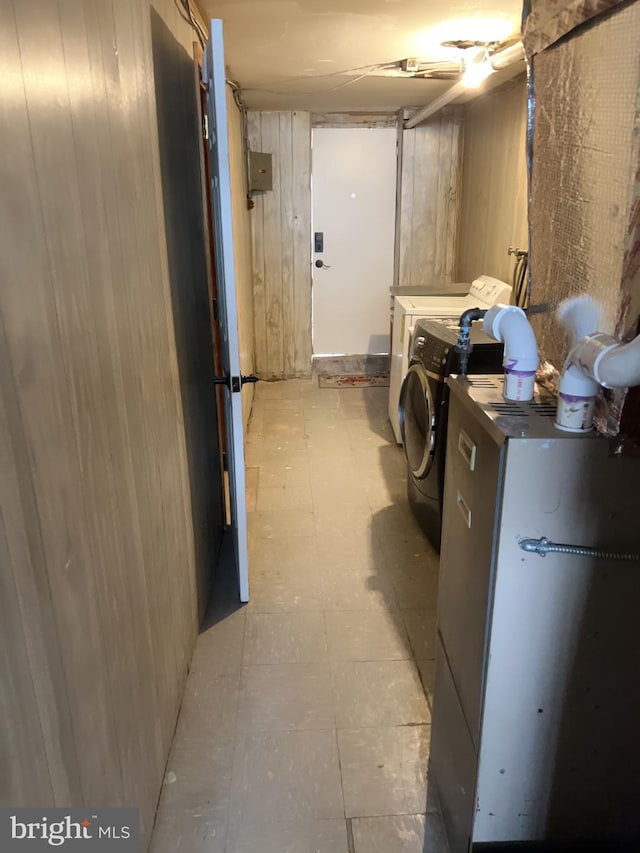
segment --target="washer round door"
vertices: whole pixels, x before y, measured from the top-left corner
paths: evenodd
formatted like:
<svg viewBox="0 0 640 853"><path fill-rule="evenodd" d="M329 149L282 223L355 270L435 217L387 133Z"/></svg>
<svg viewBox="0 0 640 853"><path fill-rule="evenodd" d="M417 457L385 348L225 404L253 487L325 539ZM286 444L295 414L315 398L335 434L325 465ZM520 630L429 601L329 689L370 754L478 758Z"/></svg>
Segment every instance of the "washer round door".
<svg viewBox="0 0 640 853"><path fill-rule="evenodd" d="M401 389L399 407L399 419L401 436L405 455L411 474L417 479L422 479L427 476L432 464L435 439L436 416L433 397L427 373L422 365L414 364L408 370Z"/></svg>

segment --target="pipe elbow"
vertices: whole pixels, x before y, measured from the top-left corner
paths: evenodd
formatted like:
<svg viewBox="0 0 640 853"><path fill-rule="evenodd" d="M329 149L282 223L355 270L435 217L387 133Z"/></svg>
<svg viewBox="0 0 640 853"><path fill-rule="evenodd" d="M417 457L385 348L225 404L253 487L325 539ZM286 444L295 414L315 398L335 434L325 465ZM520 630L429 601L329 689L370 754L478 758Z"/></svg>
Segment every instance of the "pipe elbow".
<svg viewBox="0 0 640 853"><path fill-rule="evenodd" d="M606 347L602 352L594 365L594 375L599 384L607 388L625 388L640 385L640 335L625 345L612 344Z"/></svg>
<svg viewBox="0 0 640 853"><path fill-rule="evenodd" d="M555 423L558 428L572 432L583 432L591 430L595 400L603 380L599 373L599 365L605 355L616 347L616 341L609 336L597 333L582 338L573 346L566 359L558 388L558 406Z"/></svg>
<svg viewBox="0 0 640 853"><path fill-rule="evenodd" d="M570 353L565 364L564 369L559 382L558 389L559 394L564 395L583 398L592 397L598 393L599 388L599 384L593 377L586 373L576 361L572 359L572 353Z"/></svg>
<svg viewBox="0 0 640 853"><path fill-rule="evenodd" d="M506 399L523 400L532 400L536 371L539 364L538 350L534 332L523 310L515 306L498 304L488 309L484 319L483 329L486 333L504 343L505 395Z"/></svg>
<svg viewBox="0 0 640 853"><path fill-rule="evenodd" d="M536 371L539 363L538 350L534 332L523 310L516 306L510 306L498 304L487 310L484 321L484 330L493 337L505 343L504 362L506 368L513 364L514 368L518 366L523 369Z"/></svg>

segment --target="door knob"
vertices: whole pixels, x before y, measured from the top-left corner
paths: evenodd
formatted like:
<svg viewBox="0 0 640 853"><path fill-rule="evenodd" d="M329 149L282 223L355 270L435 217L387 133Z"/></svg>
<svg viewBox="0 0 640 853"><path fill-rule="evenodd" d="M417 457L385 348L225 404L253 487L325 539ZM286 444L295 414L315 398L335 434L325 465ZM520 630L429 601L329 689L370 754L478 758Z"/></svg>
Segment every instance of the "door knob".
<svg viewBox="0 0 640 853"><path fill-rule="evenodd" d="M320 259L319 259L315 261L315 266L320 269L329 269L331 265L327 265Z"/></svg>

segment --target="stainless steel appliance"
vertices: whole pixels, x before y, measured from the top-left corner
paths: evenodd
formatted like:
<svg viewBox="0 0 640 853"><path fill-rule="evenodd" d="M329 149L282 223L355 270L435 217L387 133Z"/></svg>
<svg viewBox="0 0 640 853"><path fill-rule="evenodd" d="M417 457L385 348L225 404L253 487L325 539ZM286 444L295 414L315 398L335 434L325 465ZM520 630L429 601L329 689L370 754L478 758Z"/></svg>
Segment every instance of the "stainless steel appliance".
<svg viewBox="0 0 640 853"><path fill-rule="evenodd" d="M607 440L594 434L565 433L554 427L555 400L537 394L531 403L511 403L502 398L502 379L492 376L449 379L450 397L438 614L438 637L429 776L439 792L452 853L493 849L543 850L570 849L611 851L640 849L640 817L637 777L640 760L640 557L640 535L636 496L640 479L640 459L613 457ZM540 538L573 546L574 553L549 553L544 557L526 548ZM627 560L593 553L602 546Z"/></svg>
<svg viewBox="0 0 640 853"><path fill-rule="evenodd" d="M445 382L446 377L457 370L457 358L454 348L458 333L457 327L433 320L422 319L416 321L410 352L410 364L401 389L398 416L408 471L408 499L417 520L436 550L440 547L441 523L446 447L448 392ZM471 334L472 351L468 367L469 373L502 373L503 344L489 337L480 330L473 328Z"/></svg>

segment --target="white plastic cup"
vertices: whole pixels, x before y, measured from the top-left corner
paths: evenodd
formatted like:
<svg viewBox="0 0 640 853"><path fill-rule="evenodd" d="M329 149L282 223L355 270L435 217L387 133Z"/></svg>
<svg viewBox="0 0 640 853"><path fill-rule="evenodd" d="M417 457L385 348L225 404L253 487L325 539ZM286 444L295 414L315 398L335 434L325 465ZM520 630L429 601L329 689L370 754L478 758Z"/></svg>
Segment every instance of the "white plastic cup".
<svg viewBox="0 0 640 853"><path fill-rule="evenodd" d="M520 370L505 368L504 377L504 388L503 395L505 399L516 401L528 401L533 400L536 371Z"/></svg>
<svg viewBox="0 0 640 853"><path fill-rule="evenodd" d="M560 391L558 399L558 404L555 423L556 427L562 430L576 433L587 432L593 429L593 413L595 401L595 396L572 395Z"/></svg>

